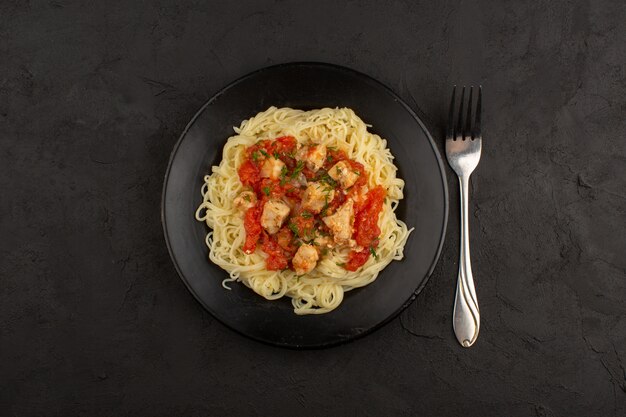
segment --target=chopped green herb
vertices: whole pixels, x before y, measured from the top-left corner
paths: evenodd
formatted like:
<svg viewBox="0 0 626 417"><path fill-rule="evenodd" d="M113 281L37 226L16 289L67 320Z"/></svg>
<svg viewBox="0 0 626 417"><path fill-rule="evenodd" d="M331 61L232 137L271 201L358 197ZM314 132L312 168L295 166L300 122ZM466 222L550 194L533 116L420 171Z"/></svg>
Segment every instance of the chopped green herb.
<svg viewBox="0 0 626 417"><path fill-rule="evenodd" d="M296 178L300 173L304 167L304 162L302 161L298 161L296 166L294 169L294 170L291 175L291 178Z"/></svg>
<svg viewBox="0 0 626 417"><path fill-rule="evenodd" d="M337 183L333 178L328 175L328 172L322 170L321 169L316 178L316 181L319 181L325 183L331 187L336 189Z"/></svg>
<svg viewBox="0 0 626 417"><path fill-rule="evenodd" d="M278 152L276 151L274 151L273 155L275 159L280 159L280 156Z"/></svg>
<svg viewBox="0 0 626 417"><path fill-rule="evenodd" d="M326 159L327 162L331 162L333 161L333 157L330 155L328 155Z"/></svg>
<svg viewBox="0 0 626 417"><path fill-rule="evenodd" d="M328 254L328 250L327 248L323 248L321 251L321 255L324 256L326 256Z"/></svg>
<svg viewBox="0 0 626 417"><path fill-rule="evenodd" d="M354 173L360 176L361 174L361 172L355 169L356 170L353 170Z"/></svg>
<svg viewBox="0 0 626 417"><path fill-rule="evenodd" d="M325 216L327 212L329 205L329 194L330 193L326 192L324 197L325 201L324 205L320 213L321 216Z"/></svg>
<svg viewBox="0 0 626 417"><path fill-rule="evenodd" d="M299 236L299 230L297 226L293 223L289 223L288 226L291 231L297 236Z"/></svg>
<svg viewBox="0 0 626 417"><path fill-rule="evenodd" d="M270 195L270 187L266 186L265 188L264 186L262 190L265 195L268 196Z"/></svg>
<svg viewBox="0 0 626 417"><path fill-rule="evenodd" d="M338 148L335 146L327 146L327 149L334 151Z"/></svg>
<svg viewBox="0 0 626 417"><path fill-rule="evenodd" d="M344 267L345 265L345 263L336 263L337 266Z"/></svg>
<svg viewBox="0 0 626 417"><path fill-rule="evenodd" d="M305 211L301 213L301 215L303 218L307 218L307 219L312 217L312 214L310 212L306 211Z"/></svg>
<svg viewBox="0 0 626 417"><path fill-rule="evenodd" d="M245 194L243 197L245 201L250 202L251 200L250 196L249 194Z"/></svg>
<svg viewBox="0 0 626 417"><path fill-rule="evenodd" d="M257 161L259 157L259 153L256 151L255 150L252 154L252 158L255 163Z"/></svg>
<svg viewBox="0 0 626 417"><path fill-rule="evenodd" d="M280 185L282 186L286 183L287 179L286 174L287 176L287 171L288 171L286 166L283 166L281 169L280 176L279 174L280 180Z"/></svg>
<svg viewBox="0 0 626 417"><path fill-rule="evenodd" d="M260 150L261 154L266 157L269 157L268 153L265 150L261 149Z"/></svg>
<svg viewBox="0 0 626 417"><path fill-rule="evenodd" d="M369 248L371 254L375 257L374 258L378 260L378 256L374 248L372 247Z"/></svg>

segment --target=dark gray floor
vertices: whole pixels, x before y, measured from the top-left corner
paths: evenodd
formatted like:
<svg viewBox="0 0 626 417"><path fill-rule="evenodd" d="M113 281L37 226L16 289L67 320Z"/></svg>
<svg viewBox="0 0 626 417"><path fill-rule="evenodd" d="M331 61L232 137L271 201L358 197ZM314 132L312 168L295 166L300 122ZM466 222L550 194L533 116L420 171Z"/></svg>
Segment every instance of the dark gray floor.
<svg viewBox="0 0 626 417"><path fill-rule="evenodd" d="M176 416L323 416L461 415L470 416L622 416L626 414L626 3L617 1L470 2L302 2L298 8L289 2L130 2L1 1L0 10L0 414L10 416ZM169 152L188 120L213 92L245 73L270 64L300 60L333 62L366 72L393 88L422 116L436 138L440 139L452 83L482 83L485 88L484 152L474 178L471 208L473 260L483 321L480 339L471 350L462 350L453 337L450 318L456 274L459 227L455 178L450 174L451 210L448 237L438 266L426 289L401 316L370 336L347 345L321 351L295 352L270 347L245 339L222 326L200 307L177 277L164 244L160 222L160 192Z"/></svg>

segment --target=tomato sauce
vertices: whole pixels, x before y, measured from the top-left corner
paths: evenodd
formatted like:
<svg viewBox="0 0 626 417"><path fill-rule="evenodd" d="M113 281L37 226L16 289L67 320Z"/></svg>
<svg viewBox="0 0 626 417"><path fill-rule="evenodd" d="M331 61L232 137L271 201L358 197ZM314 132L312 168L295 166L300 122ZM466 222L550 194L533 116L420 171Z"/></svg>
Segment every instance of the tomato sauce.
<svg viewBox="0 0 626 417"><path fill-rule="evenodd" d="M260 222L261 208L257 203L257 205L248 209L245 214L244 219L244 226L246 233L246 240L243 247L243 251L248 254L253 253L256 248L259 239L261 235L262 229Z"/></svg>
<svg viewBox="0 0 626 417"><path fill-rule="evenodd" d="M358 245L367 248L373 245L380 235L380 229L377 224L379 215L382 210L386 192L382 186L377 186L368 192L364 203L359 212L355 216L355 228L354 237Z"/></svg>
<svg viewBox="0 0 626 417"><path fill-rule="evenodd" d="M290 253L294 253L298 249L294 244L294 235L292 231L287 227L283 226L276 235L276 239L277 243L281 248Z"/></svg>
<svg viewBox="0 0 626 417"><path fill-rule="evenodd" d="M298 214L292 216L289 222L289 226L296 236L309 240L315 238L315 221L314 216L304 210Z"/></svg>
<svg viewBox="0 0 626 417"><path fill-rule="evenodd" d="M246 160L241 166L238 171L239 176L241 181L243 185L248 186L254 186L260 179L260 170L258 166L254 164L249 160Z"/></svg>
<svg viewBox="0 0 626 417"><path fill-rule="evenodd" d="M321 169L316 172L309 169L302 161L296 160L297 140L290 136L283 136L273 140L262 140L246 149L246 158L238 170L239 177L243 185L253 190L257 197L257 203L246 211L244 217L244 225L246 236L243 251L249 254L259 248L268 255L266 263L267 270L281 270L292 268L291 261L301 242L312 243L316 236L328 236L329 229L323 221L323 217L332 214L350 198L355 200L354 228L352 237L363 250L351 251L347 262L343 267L349 271L357 271L375 251L380 233L380 229L377 224L386 193L383 187L377 186L362 196L363 186L367 185L368 175L363 165L348 158L345 152L331 148L327 148L327 156ZM318 214L303 210L300 205L306 185L301 182L302 174L309 181L323 181L334 189L334 198L326 202L323 210ZM270 236L261 225L261 217L265 203L271 199L280 199L292 208L290 215L276 234ZM328 170L341 161L346 161L354 172L359 175L355 184L346 190L341 189L328 175ZM261 168L264 162L271 157L279 159L285 164L278 179L261 178Z"/></svg>
<svg viewBox="0 0 626 417"><path fill-rule="evenodd" d="M330 169L333 166L338 162L349 159L348 158L344 151L338 150L331 148L327 148L327 156L325 161L322 167L326 170Z"/></svg>
<svg viewBox="0 0 626 417"><path fill-rule="evenodd" d="M266 260L266 266L268 270L280 270L287 269L289 265L289 259L286 253L272 237L264 233L262 245L262 250L270 256Z"/></svg>
<svg viewBox="0 0 626 417"><path fill-rule="evenodd" d="M370 255L370 251L366 249L360 252L352 251L350 252L348 262L344 265L344 269L351 271L355 271L362 266L366 262Z"/></svg>

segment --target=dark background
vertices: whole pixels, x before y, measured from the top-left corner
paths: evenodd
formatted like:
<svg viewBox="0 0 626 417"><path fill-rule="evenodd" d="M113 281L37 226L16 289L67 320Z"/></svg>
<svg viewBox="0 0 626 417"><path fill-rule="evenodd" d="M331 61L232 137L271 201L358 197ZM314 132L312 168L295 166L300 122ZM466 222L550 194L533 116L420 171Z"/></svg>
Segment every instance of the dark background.
<svg viewBox="0 0 626 417"><path fill-rule="evenodd" d="M626 7L624 1L454 2L293 2L115 1L2 1L0 10L0 414L10 416L216 415L387 416L430 415L505 416L623 416L626 412ZM300 60L333 62L370 74L395 90L419 113L440 145L451 84L483 83L485 98L483 158L475 174L470 208L474 270L483 323L479 340L471 349L460 348L452 333L451 314L456 276L459 226L456 178L448 168L451 209L447 238L440 261L427 287L404 313L381 329L353 343L321 351L291 351L259 344L226 329L201 308L178 278L167 253L160 223L161 186L169 154L187 122L212 93L239 76L268 65Z"/></svg>

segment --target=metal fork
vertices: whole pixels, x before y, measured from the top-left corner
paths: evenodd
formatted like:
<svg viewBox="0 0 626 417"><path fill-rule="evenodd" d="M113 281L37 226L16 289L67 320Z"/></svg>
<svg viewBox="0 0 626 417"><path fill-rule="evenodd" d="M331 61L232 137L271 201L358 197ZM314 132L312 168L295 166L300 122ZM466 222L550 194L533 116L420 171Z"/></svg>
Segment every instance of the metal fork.
<svg viewBox="0 0 626 417"><path fill-rule="evenodd" d="M465 126L463 130L463 114L465 90L464 86L461 95L458 119L456 129L454 123L454 111L456 86L454 86L450 107L448 124L446 132L446 154L449 164L458 176L460 185L461 221L461 232L459 268L453 317L453 327L457 339L463 347L469 347L473 345L478 336L480 324L480 316L472 273L470 258L468 207L469 195L469 178L480 160L482 144L481 123L482 86L479 86L475 120L473 130L471 125L473 85L469 90L469 101L467 105L467 115L465 121Z"/></svg>

